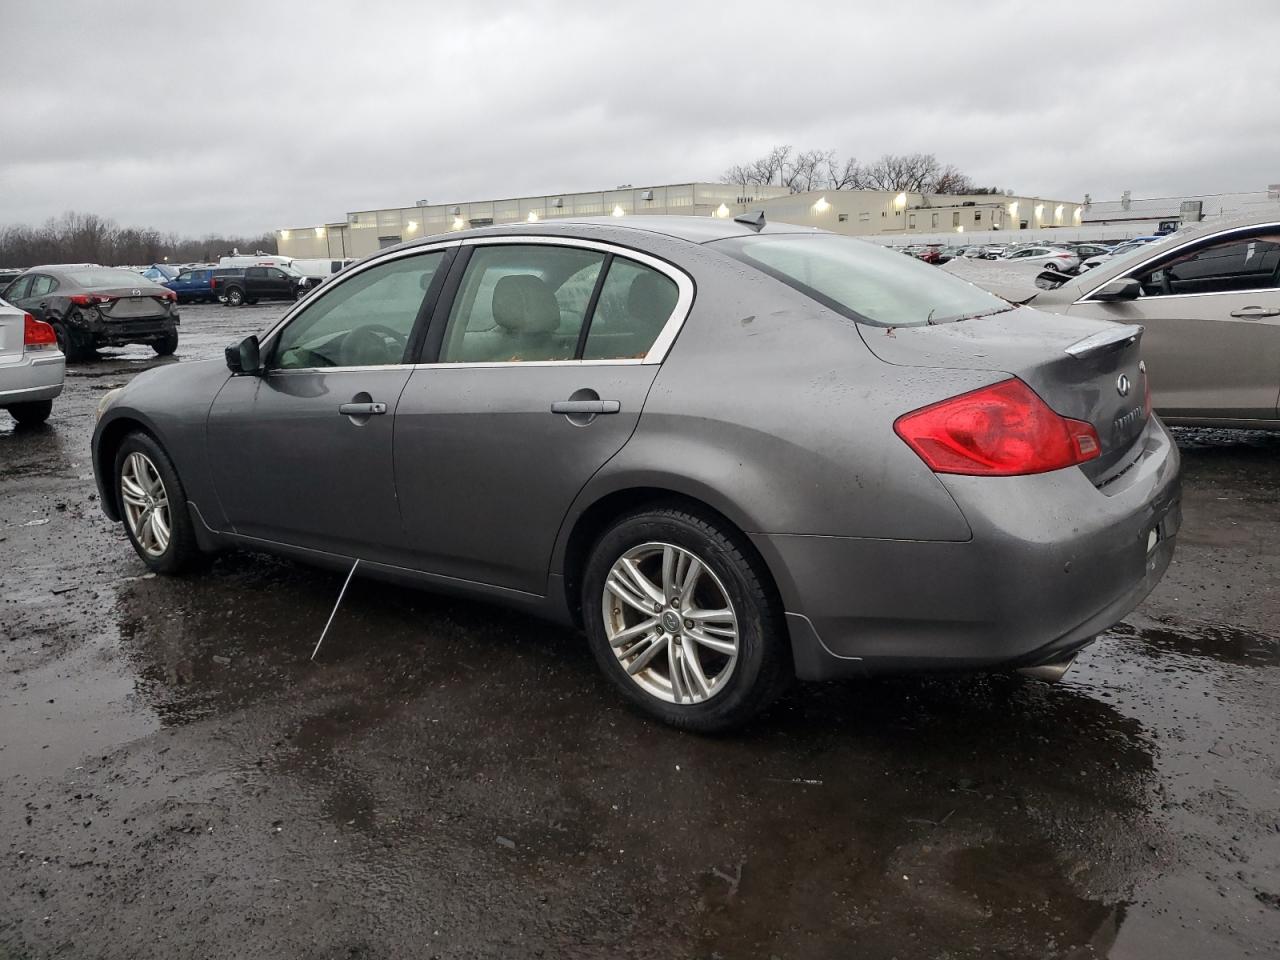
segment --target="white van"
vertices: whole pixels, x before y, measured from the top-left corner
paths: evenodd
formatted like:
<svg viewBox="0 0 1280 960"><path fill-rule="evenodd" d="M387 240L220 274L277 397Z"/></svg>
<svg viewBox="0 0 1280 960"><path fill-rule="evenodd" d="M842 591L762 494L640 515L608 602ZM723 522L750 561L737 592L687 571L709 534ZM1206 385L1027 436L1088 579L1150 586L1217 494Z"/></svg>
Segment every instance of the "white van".
<svg viewBox="0 0 1280 960"><path fill-rule="evenodd" d="M319 259L303 258L294 258L291 265L296 272L314 279L323 279L339 272L348 265L354 262L354 258L323 258Z"/></svg>
<svg viewBox="0 0 1280 960"><path fill-rule="evenodd" d="M219 268L243 268L253 266L265 266L290 267L294 262L293 258L275 255L260 254L256 255L236 255L222 256L217 264Z"/></svg>

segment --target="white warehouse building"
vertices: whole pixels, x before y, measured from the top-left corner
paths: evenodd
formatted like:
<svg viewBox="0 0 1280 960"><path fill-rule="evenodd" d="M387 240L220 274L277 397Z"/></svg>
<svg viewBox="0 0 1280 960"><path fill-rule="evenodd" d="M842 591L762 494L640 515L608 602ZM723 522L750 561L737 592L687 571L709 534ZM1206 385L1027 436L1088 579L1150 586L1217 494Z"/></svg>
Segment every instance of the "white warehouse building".
<svg viewBox="0 0 1280 960"><path fill-rule="evenodd" d="M994 194L952 195L865 190L821 191L794 194L785 186L744 186L732 184L693 182L645 187L624 186L612 190L439 204L420 201L412 206L350 212L343 221L277 231L279 254L297 258L334 258L361 257L406 240L475 227L572 217L625 216L640 214L728 217L763 209L767 219L822 228L853 236L881 237L1079 227L1082 210L1080 202Z"/></svg>

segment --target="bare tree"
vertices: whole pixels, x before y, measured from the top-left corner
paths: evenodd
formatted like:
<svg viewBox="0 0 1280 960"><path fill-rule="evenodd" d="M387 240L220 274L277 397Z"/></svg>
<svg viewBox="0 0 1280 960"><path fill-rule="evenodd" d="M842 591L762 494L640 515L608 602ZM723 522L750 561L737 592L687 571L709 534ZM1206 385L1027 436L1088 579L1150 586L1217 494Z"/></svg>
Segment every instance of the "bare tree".
<svg viewBox="0 0 1280 960"><path fill-rule="evenodd" d="M866 181L866 175L863 168L854 157L849 157L841 163L837 161L834 151L830 151L825 164L826 183L828 188L834 190L847 190L864 189Z"/></svg>
<svg viewBox="0 0 1280 960"><path fill-rule="evenodd" d="M932 192L940 194L972 194L976 189L972 180L965 174L952 165L948 165L940 170L934 177L930 188Z"/></svg>
<svg viewBox="0 0 1280 960"><path fill-rule="evenodd" d="M834 151L807 150L797 154L784 171L783 182L795 193L825 189L830 185L826 170L836 161Z"/></svg>

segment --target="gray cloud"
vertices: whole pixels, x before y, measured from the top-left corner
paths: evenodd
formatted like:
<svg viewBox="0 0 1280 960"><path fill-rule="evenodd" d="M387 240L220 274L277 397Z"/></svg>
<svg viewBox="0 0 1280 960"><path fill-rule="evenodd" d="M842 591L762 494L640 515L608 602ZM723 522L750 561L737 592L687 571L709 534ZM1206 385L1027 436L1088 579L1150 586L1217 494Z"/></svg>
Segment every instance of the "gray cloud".
<svg viewBox="0 0 1280 960"><path fill-rule="evenodd" d="M0 222L38 221L72 208L182 232L253 231L339 219L346 211L430 200L439 202L718 177L724 168L781 142L873 158L883 152L930 151L986 183L1053 197L1175 194L1257 189L1280 180L1280 126L1271 119L1280 70L1273 48L1280 6L1245 2L1075 3L1056 10L1020 2L896 5L852 3L410 3L222 3L201 8L163 3L46 3L5 9L6 63L0 73L7 136L0 150Z"/></svg>

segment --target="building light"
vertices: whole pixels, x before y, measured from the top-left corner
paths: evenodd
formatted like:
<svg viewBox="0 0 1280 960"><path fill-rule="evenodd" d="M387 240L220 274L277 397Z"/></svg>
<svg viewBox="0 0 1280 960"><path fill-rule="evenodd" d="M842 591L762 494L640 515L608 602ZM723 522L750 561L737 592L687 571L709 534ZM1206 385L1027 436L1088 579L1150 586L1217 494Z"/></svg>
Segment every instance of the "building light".
<svg viewBox="0 0 1280 960"><path fill-rule="evenodd" d="M1036 205L1034 209L1035 217L1036 221L1039 222L1043 219L1044 208L1044 204L1042 203Z"/></svg>
<svg viewBox="0 0 1280 960"><path fill-rule="evenodd" d="M1061 224L1063 220L1064 209L1064 205L1060 204L1055 207L1055 223Z"/></svg>
<svg viewBox="0 0 1280 960"><path fill-rule="evenodd" d="M1009 213L1011 217L1016 219L1018 215L1019 201L1014 201L1008 204Z"/></svg>
<svg viewBox="0 0 1280 960"><path fill-rule="evenodd" d="M452 229L456 231L463 229L465 224L461 216L455 216L452 223Z"/></svg>
<svg viewBox="0 0 1280 960"><path fill-rule="evenodd" d="M1081 222L1082 218L1082 207L1076 207L1074 214L1074 218L1077 223Z"/></svg>
<svg viewBox="0 0 1280 960"><path fill-rule="evenodd" d="M279 233L281 239L286 240L290 239L290 230L280 230Z"/></svg>
<svg viewBox="0 0 1280 960"><path fill-rule="evenodd" d="M625 215L625 211L623 209L620 204L614 207L612 212L612 216L617 217L621 217Z"/></svg>
<svg viewBox="0 0 1280 960"><path fill-rule="evenodd" d="M728 218L730 211L726 204L722 202L716 210L715 210L713 215L720 218Z"/></svg>
<svg viewBox="0 0 1280 960"><path fill-rule="evenodd" d="M418 229L418 225L417 221L409 220L406 224L407 231L411 233L416 231Z"/></svg>
<svg viewBox="0 0 1280 960"><path fill-rule="evenodd" d="M531 210L528 215L527 220L530 223L534 223L538 221L539 217L537 211Z"/></svg>
<svg viewBox="0 0 1280 960"><path fill-rule="evenodd" d="M821 214L829 210L831 206L824 196L818 199L813 205L813 209L816 213Z"/></svg>
<svg viewBox="0 0 1280 960"><path fill-rule="evenodd" d="M893 204L899 211L905 208L907 201L907 197L905 192L900 192L894 199Z"/></svg>
<svg viewBox="0 0 1280 960"><path fill-rule="evenodd" d="M325 234L325 228L322 226L318 226L314 228L314 233L317 238L323 237Z"/></svg>
<svg viewBox="0 0 1280 960"><path fill-rule="evenodd" d="M956 228L956 232L959 233L963 233L965 229L963 225L958 225Z"/></svg>

